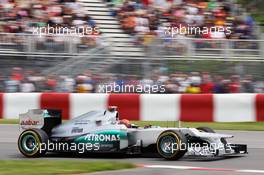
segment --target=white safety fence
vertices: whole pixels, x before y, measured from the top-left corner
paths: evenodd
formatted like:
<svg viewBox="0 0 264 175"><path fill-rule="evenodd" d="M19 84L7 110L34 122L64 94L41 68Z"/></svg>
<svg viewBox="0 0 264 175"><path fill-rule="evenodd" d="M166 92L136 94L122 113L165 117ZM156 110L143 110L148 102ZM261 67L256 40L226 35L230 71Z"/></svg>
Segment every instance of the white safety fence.
<svg viewBox="0 0 264 175"><path fill-rule="evenodd" d="M19 113L24 113L31 109L41 108L44 109L61 109L62 113L63 119L70 119L92 110L103 110L108 108L108 106L117 106L120 113L120 118L132 120L155 121L175 121L179 120L183 121L206 122L247 122L264 121L264 94L88 94L66 93L6 93L4 94L0 94L0 118L4 118L8 119L13 118L18 118Z"/></svg>

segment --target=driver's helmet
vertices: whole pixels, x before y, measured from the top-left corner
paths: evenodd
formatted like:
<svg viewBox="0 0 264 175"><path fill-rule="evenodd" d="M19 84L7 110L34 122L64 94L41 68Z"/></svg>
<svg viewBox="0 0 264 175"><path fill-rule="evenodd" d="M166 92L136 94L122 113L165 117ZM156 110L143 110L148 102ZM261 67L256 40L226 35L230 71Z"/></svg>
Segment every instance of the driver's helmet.
<svg viewBox="0 0 264 175"><path fill-rule="evenodd" d="M130 121L126 119L122 119L122 121L121 119L119 123L122 124L126 125L125 126L129 128L130 127L131 127Z"/></svg>

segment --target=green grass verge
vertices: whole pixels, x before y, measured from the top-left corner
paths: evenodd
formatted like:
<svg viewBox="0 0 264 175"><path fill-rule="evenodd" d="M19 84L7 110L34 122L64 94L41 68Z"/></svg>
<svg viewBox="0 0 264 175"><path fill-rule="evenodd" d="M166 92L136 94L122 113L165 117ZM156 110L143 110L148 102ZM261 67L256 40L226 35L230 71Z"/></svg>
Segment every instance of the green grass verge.
<svg viewBox="0 0 264 175"><path fill-rule="evenodd" d="M0 175L12 175L16 174L23 175L58 175L75 174L88 173L100 171L105 171L125 169L133 168L136 167L132 164L128 163L115 162L105 161L96 161L92 162L82 161L50 160L0 160Z"/></svg>
<svg viewBox="0 0 264 175"><path fill-rule="evenodd" d="M256 131L264 131L264 122L181 122L181 127L191 127L195 128L201 126L205 126L210 127L217 130L237 130ZM133 121L131 122L140 126L150 125L154 125L164 127L178 127L178 122L174 122L170 121L166 122L167 121ZM0 124L18 124L18 120L16 119L0 119Z"/></svg>
<svg viewBox="0 0 264 175"><path fill-rule="evenodd" d="M19 120L17 119L0 119L0 124L18 124L19 122Z"/></svg>

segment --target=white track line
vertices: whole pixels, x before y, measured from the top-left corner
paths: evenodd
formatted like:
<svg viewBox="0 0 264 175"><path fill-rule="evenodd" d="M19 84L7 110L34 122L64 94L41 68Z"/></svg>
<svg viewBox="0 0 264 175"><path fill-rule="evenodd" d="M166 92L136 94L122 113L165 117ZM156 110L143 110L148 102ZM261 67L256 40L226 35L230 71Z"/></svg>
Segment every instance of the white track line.
<svg viewBox="0 0 264 175"><path fill-rule="evenodd" d="M212 168L200 167L184 166L179 166L163 165L143 165L144 168L149 168L166 169L173 169L186 170L190 170L207 171L223 171L234 172L251 173L259 173L264 174L264 170L250 170L236 169L220 168Z"/></svg>

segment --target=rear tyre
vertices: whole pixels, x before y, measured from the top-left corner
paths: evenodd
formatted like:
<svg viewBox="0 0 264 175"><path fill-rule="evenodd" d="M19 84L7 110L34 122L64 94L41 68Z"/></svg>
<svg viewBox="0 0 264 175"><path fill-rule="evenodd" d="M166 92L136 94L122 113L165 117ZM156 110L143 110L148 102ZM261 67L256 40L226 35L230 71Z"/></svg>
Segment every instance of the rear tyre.
<svg viewBox="0 0 264 175"><path fill-rule="evenodd" d="M187 151L188 143L186 138L184 135L177 131L173 131L170 130L166 131L165 131L160 134L157 140L157 149L160 156L168 160L177 160L184 156L184 155Z"/></svg>
<svg viewBox="0 0 264 175"><path fill-rule="evenodd" d="M19 137L18 142L18 147L20 152L25 156L30 158L33 157L39 157L45 155L45 154L47 150L42 148L46 148L48 143L48 136L43 130L37 129L33 128L35 129L28 129L22 132Z"/></svg>

